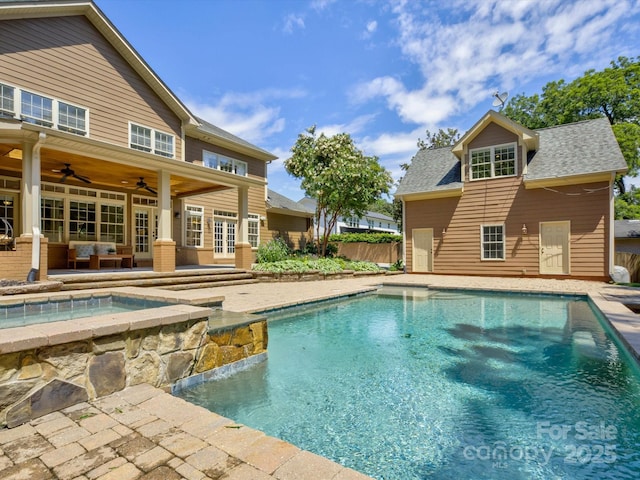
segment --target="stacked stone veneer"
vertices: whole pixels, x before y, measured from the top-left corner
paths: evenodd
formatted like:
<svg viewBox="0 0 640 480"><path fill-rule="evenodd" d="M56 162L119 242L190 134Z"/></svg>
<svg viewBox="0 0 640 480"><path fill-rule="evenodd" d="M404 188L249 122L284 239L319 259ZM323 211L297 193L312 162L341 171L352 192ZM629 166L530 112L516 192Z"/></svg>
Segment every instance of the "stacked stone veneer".
<svg viewBox="0 0 640 480"><path fill-rule="evenodd" d="M129 386L145 383L158 387L168 387L178 380L264 352L267 346L267 326L264 318L243 316L238 323L219 318L219 310L185 305L177 305L130 313L84 319L86 328L80 332L75 331L80 320L1 330L2 336L8 339L13 334L17 341L0 343L0 425L16 426L43 415L86 400L108 395ZM59 332L46 335L46 344L27 348L29 335L18 330L36 329L53 332L58 328L68 327L67 335ZM161 324L137 328L136 323L152 323L154 318ZM137 317L132 321L123 323L121 316ZM42 343L42 338L32 336L31 343Z"/></svg>

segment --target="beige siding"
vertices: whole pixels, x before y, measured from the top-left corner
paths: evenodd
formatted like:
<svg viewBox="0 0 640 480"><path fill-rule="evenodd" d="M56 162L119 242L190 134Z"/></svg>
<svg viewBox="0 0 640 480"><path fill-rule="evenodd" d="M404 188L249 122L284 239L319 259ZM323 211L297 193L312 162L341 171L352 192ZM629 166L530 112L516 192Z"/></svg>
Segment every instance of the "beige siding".
<svg viewBox="0 0 640 480"><path fill-rule="evenodd" d="M311 219L302 217L272 213L268 213L267 218L268 229L265 233L265 238L263 238L263 242L276 238L281 238L293 249L303 249L309 243L313 241L313 232Z"/></svg>
<svg viewBox="0 0 640 480"><path fill-rule="evenodd" d="M434 228L434 273L484 275L539 275L539 222L566 221L571 222L570 247L570 273L572 277L604 279L608 277L609 268L607 255L609 234L609 193L606 182L554 188L526 190L518 177L466 182L462 197L406 202L406 243L407 267L410 272L412 266L411 233L413 228ZM504 224L506 232L505 261L481 261L480 228L482 224ZM528 234L522 235L522 227L526 223ZM446 232L443 238L443 228Z"/></svg>
<svg viewBox="0 0 640 480"><path fill-rule="evenodd" d="M85 17L80 16L0 21L0 80L31 91L90 109L90 138L128 147L129 137L129 121L175 135L176 158L181 160L181 123L178 117L174 114Z"/></svg>

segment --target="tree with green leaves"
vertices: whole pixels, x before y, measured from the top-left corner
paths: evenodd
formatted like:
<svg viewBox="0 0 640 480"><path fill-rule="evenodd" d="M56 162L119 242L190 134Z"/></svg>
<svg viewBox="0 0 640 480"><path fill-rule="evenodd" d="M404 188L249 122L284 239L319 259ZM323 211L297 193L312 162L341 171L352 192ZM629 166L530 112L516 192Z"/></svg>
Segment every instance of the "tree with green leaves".
<svg viewBox="0 0 640 480"><path fill-rule="evenodd" d="M426 130L426 139L424 140L419 138L417 144L419 149L430 149L449 146L453 146L460 139L460 134L457 129L449 128L447 130L439 129L437 133L432 133L428 130Z"/></svg>
<svg viewBox="0 0 640 480"><path fill-rule="evenodd" d="M503 113L513 120L531 129L535 129L595 118L604 116L609 120L628 166L627 176L636 177L640 168L640 57L636 58L619 57L616 61L612 61L609 66L601 71L589 70L582 76L569 83L563 80L551 82L544 86L541 95L535 94L529 97L522 94L514 96L504 108ZM615 179L615 187L619 198L616 202L616 218L621 218L622 212L634 211L623 206L626 190L623 175Z"/></svg>
<svg viewBox="0 0 640 480"><path fill-rule="evenodd" d="M393 181L390 173L378 163L378 157L365 155L355 145L349 134L341 133L332 136L316 135L316 127L312 126L298 136L296 143L291 149L292 155L284 164L288 173L301 181L301 187L307 196L316 200L316 211L315 216L319 251L323 257L326 253L329 234L335 226L339 217L344 216L362 217L373 202L390 191ZM320 239L321 221L325 235Z"/></svg>

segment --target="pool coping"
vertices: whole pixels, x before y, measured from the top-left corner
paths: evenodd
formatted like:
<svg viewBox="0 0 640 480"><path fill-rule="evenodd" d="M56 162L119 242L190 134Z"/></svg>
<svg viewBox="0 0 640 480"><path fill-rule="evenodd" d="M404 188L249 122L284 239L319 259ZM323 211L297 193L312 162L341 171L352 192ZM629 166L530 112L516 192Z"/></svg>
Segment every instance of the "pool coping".
<svg viewBox="0 0 640 480"><path fill-rule="evenodd" d="M169 305L149 308L133 311L98 315L94 316L5 328L0 331L0 354L5 354L90 339L108 335L113 335L133 330L153 328L212 316L212 307L221 305L224 297L184 295L180 292L134 287L116 287L109 289L95 289L78 291L23 294L7 297L0 297L0 306L13 305L22 303L26 305L51 301L60 301L119 296L156 302L160 301Z"/></svg>

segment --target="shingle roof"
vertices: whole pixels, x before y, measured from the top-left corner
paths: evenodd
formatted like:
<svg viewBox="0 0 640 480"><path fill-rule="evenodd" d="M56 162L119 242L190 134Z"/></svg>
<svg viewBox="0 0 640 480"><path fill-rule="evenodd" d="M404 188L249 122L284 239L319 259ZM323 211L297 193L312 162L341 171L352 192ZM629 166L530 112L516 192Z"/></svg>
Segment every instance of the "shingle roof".
<svg viewBox="0 0 640 480"><path fill-rule="evenodd" d="M403 195L412 193L427 192L452 189L456 189L462 187L460 163L459 159L452 153L450 147L442 147L434 149L422 149L417 152L396 191L396 195Z"/></svg>
<svg viewBox="0 0 640 480"><path fill-rule="evenodd" d="M640 238L640 220L614 220L614 230L615 238Z"/></svg>
<svg viewBox="0 0 640 480"><path fill-rule="evenodd" d="M528 171L525 178L528 180L626 170L627 166L608 120L604 117L598 119L557 126L538 130L540 140L539 149L535 154L529 164Z"/></svg>
<svg viewBox="0 0 640 480"><path fill-rule="evenodd" d="M585 121L537 130L539 137L539 149L535 152L530 152L528 163L528 171L524 177L525 181L607 172L618 172L625 171L627 166L608 120L604 118ZM414 157L396 192L400 196L410 194L443 191L462 187L460 161L451 151L451 146L433 149L421 149Z"/></svg>
<svg viewBox="0 0 640 480"><path fill-rule="evenodd" d="M196 117L200 125L199 129L205 132L242 146L261 152L266 155L276 158L273 154L244 140L217 126L199 117Z"/></svg>
<svg viewBox="0 0 640 480"><path fill-rule="evenodd" d="M267 196L267 208L272 208L284 210L289 210L293 212L303 213L311 215L315 213L300 203L292 200L272 190L268 189Z"/></svg>

